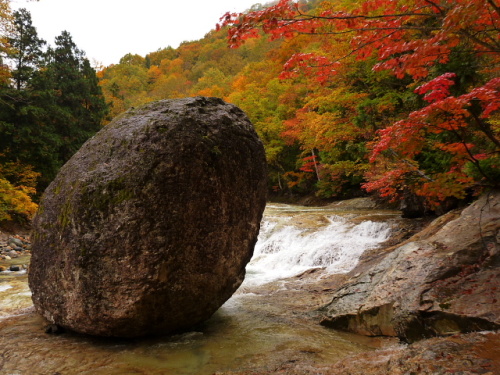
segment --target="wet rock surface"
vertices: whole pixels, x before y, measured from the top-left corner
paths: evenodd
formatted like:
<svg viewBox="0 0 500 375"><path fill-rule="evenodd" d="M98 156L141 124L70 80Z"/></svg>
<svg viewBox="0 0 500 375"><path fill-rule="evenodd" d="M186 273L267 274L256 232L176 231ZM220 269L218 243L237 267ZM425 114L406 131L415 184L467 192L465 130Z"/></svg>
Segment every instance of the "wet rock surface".
<svg viewBox="0 0 500 375"><path fill-rule="evenodd" d="M324 366L318 365L313 362L288 360L270 370L222 372L216 372L217 375L255 375L276 374L303 375L307 374L314 375L405 375L413 374L418 375L484 374L491 375L498 374L500 369L500 334L491 332L483 332L460 335L446 338L434 338L422 341L408 346L398 345L374 351L366 352L345 358L330 366Z"/></svg>
<svg viewBox="0 0 500 375"><path fill-rule="evenodd" d="M322 323L330 327L368 335L397 336L407 342L413 342L427 337L449 335L464 332L499 329L500 323L500 194L496 192L486 195L461 212L452 212L440 217L425 230L399 246L387 249L378 256L363 262L348 275L348 280L335 289L332 301L322 309L324 316Z"/></svg>
<svg viewBox="0 0 500 375"><path fill-rule="evenodd" d="M497 374L500 369L500 334L492 332L480 332L446 337L434 338L418 342L408 346L399 346L385 349L370 353L365 353L345 359L339 362L329 370L328 374L365 375L375 375L392 374L396 375L413 374L431 374L435 375L448 374Z"/></svg>
<svg viewBox="0 0 500 375"><path fill-rule="evenodd" d="M36 310L53 324L82 333L105 336L129 337L169 333L188 328L210 317L233 293L243 280L246 264L251 258L265 204L266 186L266 166L263 146L249 121L241 110L218 99L199 97L156 102L127 112L116 119L85 144L63 168L45 193L33 225L33 252L29 276L29 282Z"/></svg>

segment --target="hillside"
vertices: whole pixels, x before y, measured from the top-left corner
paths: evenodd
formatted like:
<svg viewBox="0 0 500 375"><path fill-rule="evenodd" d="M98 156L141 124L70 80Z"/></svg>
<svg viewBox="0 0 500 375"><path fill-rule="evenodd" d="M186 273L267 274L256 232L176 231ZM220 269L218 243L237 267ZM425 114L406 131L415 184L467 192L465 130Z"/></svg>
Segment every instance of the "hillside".
<svg viewBox="0 0 500 375"><path fill-rule="evenodd" d="M37 200L61 167L85 141L118 114L151 101L199 95L220 97L244 110L252 121L265 146L268 164L270 193L278 197L316 196L320 198L339 199L372 194L402 205L406 216L440 213L474 199L486 190L500 187L500 48L499 44L500 8L494 1L469 0L432 2L422 0L400 1L304 0L297 2L281 0L265 5L257 4L245 13L221 15L221 23L199 40L182 43L178 48L166 47L143 56L127 54L117 63L96 72L67 32L61 32L52 48L39 38L27 12L10 13L2 9L1 20L5 28L14 31L1 40L3 63L0 76L0 220L26 220L35 212Z"/></svg>
<svg viewBox="0 0 500 375"><path fill-rule="evenodd" d="M126 55L119 62L98 72L100 84L108 101L112 103L111 117L133 106L160 99L199 95L220 97L239 106L248 114L266 147L271 191L280 195L313 193L322 198L345 198L373 192L395 201L410 200L419 207L417 215L430 210L441 212L457 202L498 184L500 177L498 104L499 99L498 50L490 41L498 36L499 12L493 5L478 1L461 2L445 1L440 8L415 0L405 5L395 2L301 1L300 5L287 1L255 6L244 14L226 14L221 27L207 33L203 39L156 51L144 56ZM473 9L474 19L468 16Z"/></svg>

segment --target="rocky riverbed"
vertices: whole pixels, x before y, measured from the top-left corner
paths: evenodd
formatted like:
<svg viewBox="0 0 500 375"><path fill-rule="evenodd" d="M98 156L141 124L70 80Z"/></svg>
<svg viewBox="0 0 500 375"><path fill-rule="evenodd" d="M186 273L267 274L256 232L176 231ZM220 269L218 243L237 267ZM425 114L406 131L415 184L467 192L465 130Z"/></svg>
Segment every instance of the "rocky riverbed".
<svg viewBox="0 0 500 375"><path fill-rule="evenodd" d="M10 271L11 272L18 272L27 270L31 253L31 245L29 235L25 234L11 234L0 231L0 272Z"/></svg>
<svg viewBox="0 0 500 375"><path fill-rule="evenodd" d="M346 273L329 273L326 268L314 268L295 276L259 285L245 285L205 324L188 333L168 338L125 341L101 340L71 333L50 336L43 331L46 323L29 308L29 293L23 272L1 272L0 277L8 277L9 290L0 295L2 308L7 304L19 307L11 309L10 317L5 319L0 316L0 372L19 374L111 374L136 373L185 375L190 374L246 375L270 374L367 375L441 375L500 374L500 333L495 327L498 315L498 277L489 277L499 269L500 234L497 215L499 196L491 197L464 212L456 211L434 221L421 232L412 235L413 231L425 225L422 221L403 221L384 245L365 251L356 266ZM404 303L423 287L418 275L442 275L441 281L431 280L430 289L422 291L423 300L416 298L419 321L429 325L420 333L438 335L406 343L398 337L366 336L320 326L320 321L343 329L364 330L370 327L369 335L374 335L382 326L385 333L391 333L388 307L364 311L362 305L395 276L394 289L407 273L413 277L401 285L411 288L405 294L384 287L376 300L386 307L393 298L409 311L409 305ZM290 214L289 224L312 228L325 219L325 208ZM355 223L378 217L382 220L397 216L378 211L372 216L362 206L357 214L348 215ZM349 297L358 298L358 310L333 311L334 307L356 305ZM438 254L432 255L430 247L439 241L449 241L446 248L438 246ZM391 257L406 267L404 273L388 264ZM468 249L467 237L473 244L478 235L485 245ZM461 324L467 322L482 324L486 321L493 322L490 329ZM404 262L404 256L416 241L420 247L409 253L411 262ZM27 247L18 259L0 260L3 264L21 259L29 254ZM472 267L457 267L459 260L468 260ZM443 262L434 262L432 257L446 255ZM479 222L482 228L479 234L471 231ZM415 273L413 269L422 269L423 264L429 273ZM15 298L7 299L1 296L15 291ZM467 327L468 332L460 332L461 327ZM452 240L457 241L461 247L451 244ZM479 262L473 260L472 255L479 257ZM331 218L334 208L326 216ZM451 254L454 247L459 254ZM2 245L9 240L4 236ZM351 210L348 205L341 210ZM397 336L399 327L393 329ZM474 314L480 318L475 322Z"/></svg>

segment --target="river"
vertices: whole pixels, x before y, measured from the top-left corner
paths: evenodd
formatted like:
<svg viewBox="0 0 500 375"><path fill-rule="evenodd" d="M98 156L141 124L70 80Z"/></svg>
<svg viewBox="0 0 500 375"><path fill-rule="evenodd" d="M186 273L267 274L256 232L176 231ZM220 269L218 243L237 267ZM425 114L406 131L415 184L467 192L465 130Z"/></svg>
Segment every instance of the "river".
<svg viewBox="0 0 500 375"><path fill-rule="evenodd" d="M169 337L126 340L95 338L72 333L49 335L44 332L45 322L33 312L26 272L0 272L0 373L13 375L124 374L166 374L170 375L211 374L233 371L244 372L272 371L288 361L317 366L330 364L349 355L393 344L391 340L365 337L336 331L320 326L316 309L329 301L336 277L340 278L355 266L363 251L375 248L388 239L399 215L397 211L347 209L331 206L324 208L269 204L266 209L254 255L247 267L247 277L237 292L208 321L189 332Z"/></svg>

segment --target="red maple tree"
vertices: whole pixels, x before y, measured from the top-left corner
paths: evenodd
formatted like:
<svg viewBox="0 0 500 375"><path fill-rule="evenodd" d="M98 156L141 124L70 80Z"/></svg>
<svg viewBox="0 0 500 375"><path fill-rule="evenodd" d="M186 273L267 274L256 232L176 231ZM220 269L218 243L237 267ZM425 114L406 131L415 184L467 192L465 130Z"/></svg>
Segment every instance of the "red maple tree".
<svg viewBox="0 0 500 375"><path fill-rule="evenodd" d="M494 0L367 0L356 6L346 0L342 5L328 1L310 11L307 4L281 0L266 9L245 13L225 13L218 27L228 27L228 39L230 47L239 47L246 39L261 37L261 31L272 39L291 38L304 34L323 35L331 40L348 40L350 47L346 55L334 57L309 53L295 53L285 65L281 78L289 78L301 73L314 74L323 86L335 75L337 66L350 57L373 62L373 71L387 71L400 79L411 79L416 94L423 95L421 108L379 131L373 142L369 159L373 166L366 176L365 189L396 199L409 190L426 198L428 203L435 206L448 197L462 198L471 191L480 192L485 187L498 187L500 183L500 118L498 114L500 106L500 79L498 75L500 67L500 5ZM451 71L439 74L439 69L453 61L453 53L458 50L465 51L478 62L477 78L465 86L457 72ZM421 161L423 153L434 154L446 159L446 169L439 171L428 170Z"/></svg>

